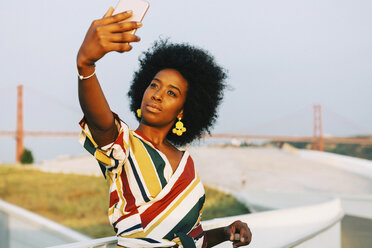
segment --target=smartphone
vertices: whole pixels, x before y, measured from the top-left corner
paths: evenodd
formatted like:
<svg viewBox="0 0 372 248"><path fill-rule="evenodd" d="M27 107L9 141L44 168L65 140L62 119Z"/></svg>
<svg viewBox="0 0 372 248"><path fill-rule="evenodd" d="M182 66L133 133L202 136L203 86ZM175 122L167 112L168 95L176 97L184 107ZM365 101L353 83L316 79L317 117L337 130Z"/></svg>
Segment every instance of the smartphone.
<svg viewBox="0 0 372 248"><path fill-rule="evenodd" d="M117 5L114 10L113 15L126 11L131 10L133 11L133 15L129 18L125 20L125 22L129 21L142 22L143 19L149 7L149 3L147 1L143 0L119 0L118 4ZM133 34L134 34L136 30L133 30L129 32Z"/></svg>

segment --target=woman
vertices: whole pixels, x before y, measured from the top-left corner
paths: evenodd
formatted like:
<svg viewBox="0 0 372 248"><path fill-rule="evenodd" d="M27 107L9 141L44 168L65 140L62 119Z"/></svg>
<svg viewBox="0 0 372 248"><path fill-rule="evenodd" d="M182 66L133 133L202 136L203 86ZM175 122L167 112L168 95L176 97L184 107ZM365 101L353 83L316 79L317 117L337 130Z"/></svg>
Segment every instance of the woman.
<svg viewBox="0 0 372 248"><path fill-rule="evenodd" d="M79 77L79 100L85 116L80 123L83 130L80 139L81 143L98 161L104 175L110 186L109 219L118 235L118 247L210 247L230 239L235 247L250 244L251 232L245 223L237 221L226 227L204 232L200 224L205 195L203 187L194 168L193 162L187 151L181 151L174 145L183 146L198 138L209 129L217 117L216 108L222 99L225 75L223 71L205 51L183 44L170 44L165 41L159 42L140 59L140 69L136 72L128 95L131 100L131 108L141 123L134 132L112 112L104 96L95 73L95 62L111 51L124 52L131 50L130 42L138 42L140 38L126 31L140 28L143 24L134 22L121 22L131 16L132 12L126 12L112 16L113 11L111 7L103 18L93 22L86 35L77 57L77 62Z"/></svg>

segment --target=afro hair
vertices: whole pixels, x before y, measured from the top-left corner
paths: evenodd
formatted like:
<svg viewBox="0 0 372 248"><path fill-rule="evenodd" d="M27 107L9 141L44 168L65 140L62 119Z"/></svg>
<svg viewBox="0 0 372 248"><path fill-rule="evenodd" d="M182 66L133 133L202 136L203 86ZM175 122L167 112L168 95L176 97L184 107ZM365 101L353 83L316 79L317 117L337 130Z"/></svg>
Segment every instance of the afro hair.
<svg viewBox="0 0 372 248"><path fill-rule="evenodd" d="M225 80L227 75L224 69L216 64L215 60L207 51L190 45L186 43L177 44L171 43L167 40L161 40L154 43L154 45L139 58L140 68L135 72L128 94L130 101L130 109L135 115L137 119L136 110L140 108L142 99L145 91L149 84L157 73L164 69L176 69L188 81L188 88L186 100L184 104L182 121L187 130L182 136L177 136L170 131L167 136L167 140L177 146L184 146L201 137L204 133L209 133L218 116L217 109L223 98L224 88L226 87Z"/></svg>

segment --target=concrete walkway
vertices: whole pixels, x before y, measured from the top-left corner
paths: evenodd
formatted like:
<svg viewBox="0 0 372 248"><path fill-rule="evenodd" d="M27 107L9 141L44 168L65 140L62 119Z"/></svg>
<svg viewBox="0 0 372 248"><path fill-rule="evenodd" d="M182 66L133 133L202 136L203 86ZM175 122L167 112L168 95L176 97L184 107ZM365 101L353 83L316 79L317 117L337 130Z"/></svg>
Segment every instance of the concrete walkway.
<svg viewBox="0 0 372 248"><path fill-rule="evenodd" d="M204 182L221 186L238 192L247 191L269 191L309 193L324 193L348 195L372 195L372 179L329 165L325 162L308 159L303 158L300 154L294 151L285 151L277 149L249 148L202 148L191 148L190 152L193 158L199 174ZM371 162L371 171L372 169L372 160Z"/></svg>

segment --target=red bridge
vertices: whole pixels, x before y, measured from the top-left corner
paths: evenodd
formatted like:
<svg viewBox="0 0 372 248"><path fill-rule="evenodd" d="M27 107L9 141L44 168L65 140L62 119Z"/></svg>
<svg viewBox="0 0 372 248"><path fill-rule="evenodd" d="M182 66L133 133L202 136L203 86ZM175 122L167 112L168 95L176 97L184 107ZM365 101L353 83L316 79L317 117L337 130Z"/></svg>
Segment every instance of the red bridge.
<svg viewBox="0 0 372 248"><path fill-rule="evenodd" d="M324 143L334 143L355 144L372 145L372 137L363 137L359 138L355 137L324 137L323 133L322 116L322 112L321 105L313 105L313 136L290 136L268 135L264 135L220 134L213 134L204 138L215 139L236 139L249 141L252 140L267 140L279 142L308 142L313 143L313 149L323 151L324 149ZM20 85L16 88L18 89L17 98L17 126L15 131L8 131L0 130L0 136L10 136L16 138L16 162L19 162L24 149L24 136L48 137L52 136L59 137L72 137L76 138L78 136L78 132L68 132L32 131L25 131L23 124L23 85Z"/></svg>

